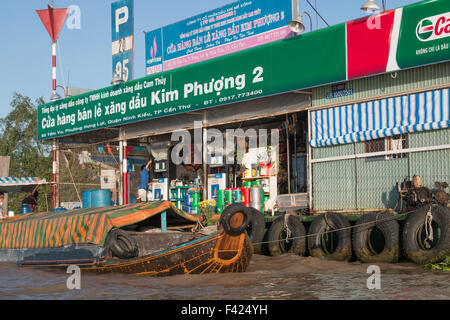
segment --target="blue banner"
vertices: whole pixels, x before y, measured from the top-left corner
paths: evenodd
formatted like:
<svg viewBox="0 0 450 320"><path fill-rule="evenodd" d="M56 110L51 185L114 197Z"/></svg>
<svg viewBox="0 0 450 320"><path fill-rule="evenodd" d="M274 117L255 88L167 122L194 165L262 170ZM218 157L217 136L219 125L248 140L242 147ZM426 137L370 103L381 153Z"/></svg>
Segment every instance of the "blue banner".
<svg viewBox="0 0 450 320"><path fill-rule="evenodd" d="M286 38L292 35L287 25L293 18L293 9L292 0L242 0L159 29L146 33L146 61L147 75L158 73L218 57L260 45Z"/></svg>

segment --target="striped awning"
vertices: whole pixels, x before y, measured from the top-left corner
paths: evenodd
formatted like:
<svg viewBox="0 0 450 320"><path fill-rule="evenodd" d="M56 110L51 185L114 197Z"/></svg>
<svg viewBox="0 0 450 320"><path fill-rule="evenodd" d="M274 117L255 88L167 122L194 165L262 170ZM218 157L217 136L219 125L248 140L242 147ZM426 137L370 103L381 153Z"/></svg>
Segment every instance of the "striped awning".
<svg viewBox="0 0 450 320"><path fill-rule="evenodd" d="M44 178L40 177L0 177L0 192L31 192L36 186L41 185L50 184Z"/></svg>
<svg viewBox="0 0 450 320"><path fill-rule="evenodd" d="M310 114L311 128L311 139L310 143L312 147L319 147L359 142L401 134L446 128L450 127L449 88L439 90L372 101L363 103L347 105L314 111Z"/></svg>
<svg viewBox="0 0 450 320"><path fill-rule="evenodd" d="M172 220L177 221L181 220L187 223L197 223L197 218L178 209L170 201L157 201L123 206L99 208L89 208L78 210L26 214L0 220L0 249L49 248L56 248L71 244L92 244L103 246L108 232L114 227L118 228L140 222L166 211L168 224Z"/></svg>

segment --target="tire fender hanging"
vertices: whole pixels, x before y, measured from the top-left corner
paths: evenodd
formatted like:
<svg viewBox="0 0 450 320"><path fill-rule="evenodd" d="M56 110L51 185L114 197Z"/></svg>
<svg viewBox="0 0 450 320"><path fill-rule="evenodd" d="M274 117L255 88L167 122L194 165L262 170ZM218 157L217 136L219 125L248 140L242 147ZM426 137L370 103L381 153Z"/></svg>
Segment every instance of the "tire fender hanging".
<svg viewBox="0 0 450 320"><path fill-rule="evenodd" d="M409 214L404 225L402 237L404 249L407 256L414 262L420 264L434 263L443 260L446 256L450 255L450 210L440 205L431 204L427 204ZM439 234L434 234L432 238L433 229L433 223L439 227ZM421 240L424 236L428 236L429 240L435 244L431 247L429 242Z"/></svg>
<svg viewBox="0 0 450 320"><path fill-rule="evenodd" d="M253 215L251 209L247 207L240 203L235 203L225 208L220 218L219 225L221 225L226 233L231 236L238 236L244 232L247 228Z"/></svg>
<svg viewBox="0 0 450 320"><path fill-rule="evenodd" d="M342 214L332 212L319 215L314 219L309 228L308 235L308 248L311 256L315 257L319 257L330 260L344 261L348 261L352 258L351 237L350 224ZM327 238L330 239L336 238L337 242L335 249L330 253L324 246L324 242Z"/></svg>
<svg viewBox="0 0 450 320"><path fill-rule="evenodd" d="M393 214L387 213L372 212L364 215L357 220L352 232L352 242L354 251L359 260L363 263L370 263L379 262L394 263L398 262L399 256L399 224L395 219ZM375 252L370 237L371 233L375 228L379 229L383 235L384 239L384 249L379 253Z"/></svg>
<svg viewBox="0 0 450 320"><path fill-rule="evenodd" d="M304 225L298 217L293 215L283 215L272 222L268 232L268 249L271 256L278 256L286 253L300 255L304 255L306 251L306 231ZM284 242L288 243L290 245L289 249L285 249ZM291 238L289 240L282 240L287 238Z"/></svg>

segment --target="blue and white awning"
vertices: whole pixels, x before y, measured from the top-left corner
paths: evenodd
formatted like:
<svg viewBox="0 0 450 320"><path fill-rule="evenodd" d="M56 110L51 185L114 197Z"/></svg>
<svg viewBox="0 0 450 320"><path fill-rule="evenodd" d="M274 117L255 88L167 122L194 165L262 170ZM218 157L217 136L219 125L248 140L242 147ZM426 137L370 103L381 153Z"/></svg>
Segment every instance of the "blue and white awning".
<svg viewBox="0 0 450 320"><path fill-rule="evenodd" d="M30 192L34 190L38 185L42 185L49 184L44 178L38 177L0 177L0 192Z"/></svg>
<svg viewBox="0 0 450 320"><path fill-rule="evenodd" d="M416 132L446 128L450 127L450 117L449 88L427 92L349 105L314 111L311 112L311 147L319 147L364 141L411 132Z"/></svg>

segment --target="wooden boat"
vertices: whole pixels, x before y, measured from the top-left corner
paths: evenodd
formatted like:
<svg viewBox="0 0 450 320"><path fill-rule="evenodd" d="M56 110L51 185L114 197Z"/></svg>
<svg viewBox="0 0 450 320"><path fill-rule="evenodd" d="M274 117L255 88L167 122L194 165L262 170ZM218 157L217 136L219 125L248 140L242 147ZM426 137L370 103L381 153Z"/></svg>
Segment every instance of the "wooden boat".
<svg viewBox="0 0 450 320"><path fill-rule="evenodd" d="M78 265L83 272L103 273L114 272L159 276L179 274L191 274L237 272L245 272L253 253L253 248L245 231L249 220L245 212L237 207L223 215L225 227L212 234L206 235L192 230L199 221L197 216L186 214L167 201L158 201L125 206L29 214L5 219L0 222L0 262L15 262L22 266L49 268L66 268L71 265Z"/></svg>

